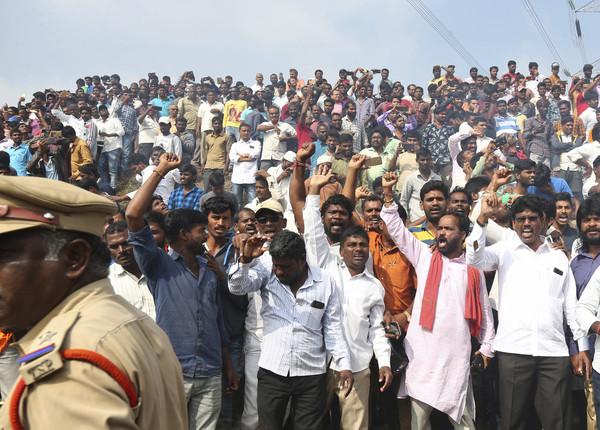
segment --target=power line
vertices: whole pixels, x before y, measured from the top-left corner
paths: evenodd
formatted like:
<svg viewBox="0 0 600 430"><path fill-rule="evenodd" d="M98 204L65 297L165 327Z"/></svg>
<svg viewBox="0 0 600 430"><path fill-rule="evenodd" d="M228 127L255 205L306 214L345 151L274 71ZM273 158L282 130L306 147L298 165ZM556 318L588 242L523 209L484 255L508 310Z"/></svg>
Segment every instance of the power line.
<svg viewBox="0 0 600 430"><path fill-rule="evenodd" d="M410 4L421 16L442 38L446 43L460 55L467 64L476 66L481 69L483 69L483 67L470 53L464 46L421 0L407 0Z"/></svg>
<svg viewBox="0 0 600 430"><path fill-rule="evenodd" d="M566 65L553 43L545 29L542 23L534 9L529 0L522 0L523 5L529 14L540 35L548 48L555 59L559 61L563 67L564 71L568 74L568 69L567 71Z"/></svg>

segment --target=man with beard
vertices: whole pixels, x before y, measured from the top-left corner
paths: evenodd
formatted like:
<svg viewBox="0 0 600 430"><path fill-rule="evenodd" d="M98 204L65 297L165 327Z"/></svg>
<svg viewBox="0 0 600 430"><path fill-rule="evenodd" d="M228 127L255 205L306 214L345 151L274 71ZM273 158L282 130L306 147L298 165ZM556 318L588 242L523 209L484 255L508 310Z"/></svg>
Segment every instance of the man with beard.
<svg viewBox="0 0 600 430"><path fill-rule="evenodd" d="M133 246L135 258L148 281L148 286L155 299L158 325L165 331L181 364L188 409L190 429L215 429L221 408L222 376L226 381L226 395L237 391L237 381L227 348L229 340L224 322L219 289L219 283L227 280L214 257L206 252L204 244L208 237L206 230L207 218L199 212L191 209L180 209L168 213L166 220L166 235L173 252L169 255L163 250L158 248L155 240L143 216L159 183L166 174L181 165L181 157L171 153L164 153L153 173L136 193L127 208L126 217L129 230L129 240Z"/></svg>
<svg viewBox="0 0 600 430"><path fill-rule="evenodd" d="M593 276L600 264L600 258L597 258L600 248L600 199L593 197L584 201L579 208L577 215L577 225L580 231L581 245L579 252L571 261L571 267L577 288L577 297L579 301L576 308L576 318L580 326L590 335L596 335L599 327L597 323L598 317L599 284L598 276ZM594 389L594 385L598 386L600 375L600 367L596 358L592 364L593 370L593 379L583 380L583 384L587 399L588 409L588 427L596 428L597 413L593 405L600 407L598 388ZM570 354L578 352L577 343L569 336L569 344ZM589 336L590 350L592 349L593 336ZM597 343L594 348L599 347ZM590 402L592 407L590 411Z"/></svg>
<svg viewBox="0 0 600 430"><path fill-rule="evenodd" d="M139 309L148 315L154 320L156 320L156 312L154 299L148 288L147 281L134 258L133 253L133 246L128 241L128 236L127 223L123 221L118 221L109 225L104 234L105 241L110 252L111 257L114 262L109 268L109 272L108 277L116 294L120 295L135 307Z"/></svg>
<svg viewBox="0 0 600 430"><path fill-rule="evenodd" d="M568 399L571 395L571 369L578 374L590 377L591 368L584 334L575 321L576 285L565 253L552 248L542 235L547 222L544 199L533 195L522 196L512 203L511 212L514 229L519 239L502 241L486 247L485 233L489 217L499 203L495 194L482 198L482 210L467 241L467 263L482 270L498 270L499 286L498 314L499 322L494 348L498 355L500 382L499 391L500 416L504 427L514 429L526 429L528 413L533 402L543 428L569 428ZM565 338L563 326L565 320L571 330L574 340L579 342L580 353L574 355L570 354Z"/></svg>
<svg viewBox="0 0 600 430"><path fill-rule="evenodd" d="M467 266L462 250L462 245L469 231L469 222L466 216L452 212L439 216L435 234L437 249L432 253L430 247L411 234L401 221L396 204L390 194L397 179L396 172L389 172L383 178L385 201L381 214L391 237L400 250L415 267L418 283L411 319L416 318L409 326L404 344L409 360L404 380L400 387L399 398L411 397L412 429L430 429L429 416L434 408L448 415L454 427L474 429L474 401L470 379L471 336L477 337L482 346L475 354L480 355L485 368L493 356L492 347L494 336L493 319L487 295L485 280L482 272ZM424 196L440 194L441 200L435 201L440 206L445 206L447 190L439 187Z"/></svg>
<svg viewBox="0 0 600 430"><path fill-rule="evenodd" d="M438 225L440 219L446 211L447 202L449 195L448 189L442 181L438 180L428 181L421 189L420 194L420 206L426 215L423 223L409 228L409 231L419 240L429 245L434 244L437 233ZM419 222L423 217L416 221Z"/></svg>
<svg viewBox="0 0 600 430"><path fill-rule="evenodd" d="M255 210L263 203L270 200L275 201L285 209L287 204L285 199L281 194L279 187L275 182L275 178L270 177L268 179L257 172L255 176L255 198L248 202L248 204L244 207Z"/></svg>
<svg viewBox="0 0 600 430"><path fill-rule="evenodd" d="M355 101L349 100L346 104L345 108L346 110L346 115L342 120L342 129L350 131L353 136L353 149L355 153L359 153L363 148L367 148L369 145L368 138L363 123L357 116L357 107ZM333 122L333 116L332 119L332 126Z"/></svg>
<svg viewBox="0 0 600 430"><path fill-rule="evenodd" d="M181 186L171 192L168 202L169 210L181 209L186 208L200 210L199 200L204 195L204 191L200 189L196 186L197 172L195 167L189 164L185 164L179 170L179 177Z"/></svg>
<svg viewBox="0 0 600 430"><path fill-rule="evenodd" d="M231 201L223 197L214 197L206 201L202 211L208 219L207 226L208 238L205 245L209 254L213 256L218 264L220 270L225 277L228 269L235 260L235 249L228 233L233 220L234 206ZM242 376L238 373L239 365L242 354L242 349L244 337L244 323L248 302L247 296L239 296L231 294L228 288L227 278L218 283L225 325L229 339L228 349L232 365L238 379ZM223 392L220 417L219 418L219 427L232 428L232 399L230 395L225 395L226 386L223 386Z"/></svg>
<svg viewBox="0 0 600 430"><path fill-rule="evenodd" d="M326 381L326 351L333 356L333 360L340 369L340 389L345 389L345 397L350 394L353 384L348 346L345 342L341 322L340 298L334 281L328 273L306 262L306 250L304 242L300 236L292 232L282 231L275 236L269 248L273 269L269 269L256 260L264 251L263 245L268 237L261 235L255 235L244 242L239 262L230 269L230 290L237 294L260 292L263 302L261 313L264 323L264 335L258 373L258 411L261 429L282 429L284 422L286 407L291 399L293 405L291 415L295 427L305 429L320 429L326 405L326 393L323 388Z"/></svg>
<svg viewBox="0 0 600 430"><path fill-rule="evenodd" d="M334 255L328 251L328 244L319 211L319 196L321 187L327 184L333 175L327 168L322 166L311 178L310 190L303 213L305 225L304 238L306 245L308 261L330 273L335 280L342 302L342 322L345 338L350 348L351 368L355 383L353 392L348 397L338 388L340 379L339 367L333 362L328 370L328 392L329 404L334 395L339 399L341 414L341 428L346 429L368 429L369 418L370 376L369 363L374 353L379 365L379 383L383 383L382 392L389 388L392 378L389 361L390 355L390 346L385 336L385 331L381 323L384 312L384 290L380 282L365 269L369 256L369 237L361 226L352 226L343 231L340 241L340 255Z"/></svg>

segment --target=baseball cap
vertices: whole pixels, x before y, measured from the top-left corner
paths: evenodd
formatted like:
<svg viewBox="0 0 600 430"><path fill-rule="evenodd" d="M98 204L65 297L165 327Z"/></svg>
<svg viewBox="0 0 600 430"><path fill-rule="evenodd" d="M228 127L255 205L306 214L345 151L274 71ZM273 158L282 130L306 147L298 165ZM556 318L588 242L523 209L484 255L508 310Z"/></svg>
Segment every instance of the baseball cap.
<svg viewBox="0 0 600 430"><path fill-rule="evenodd" d="M164 116L159 119L158 123L171 124L170 118L166 116Z"/></svg>
<svg viewBox="0 0 600 430"><path fill-rule="evenodd" d="M267 211L270 211L278 213L282 215L283 215L284 211L282 205L275 200L273 199L268 199L262 203L257 207L255 212L256 216L257 217L258 217L263 213Z"/></svg>

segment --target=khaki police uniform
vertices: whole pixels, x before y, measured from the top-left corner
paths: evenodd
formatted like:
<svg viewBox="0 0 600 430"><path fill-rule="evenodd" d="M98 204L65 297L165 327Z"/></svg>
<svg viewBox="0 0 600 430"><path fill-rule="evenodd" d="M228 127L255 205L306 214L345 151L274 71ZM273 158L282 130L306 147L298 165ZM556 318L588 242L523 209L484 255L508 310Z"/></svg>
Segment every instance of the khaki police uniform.
<svg viewBox="0 0 600 430"><path fill-rule="evenodd" d="M167 336L150 317L132 306L121 297L114 294L109 280L105 278L89 284L70 294L45 316L20 339L12 344L26 360L20 367L20 374L26 385L19 402L18 414L22 427L28 429L188 429L187 409L181 368ZM3 234L26 228L37 227L81 231L98 235L102 233L105 218L116 211L114 204L108 200L68 184L42 178L0 177L0 241ZM109 360L122 371L133 385L137 399L136 405L132 407L123 386L99 366L83 361L63 359L61 352L76 349L91 351ZM0 411L0 429L11 429L8 412L16 392L14 387Z"/></svg>

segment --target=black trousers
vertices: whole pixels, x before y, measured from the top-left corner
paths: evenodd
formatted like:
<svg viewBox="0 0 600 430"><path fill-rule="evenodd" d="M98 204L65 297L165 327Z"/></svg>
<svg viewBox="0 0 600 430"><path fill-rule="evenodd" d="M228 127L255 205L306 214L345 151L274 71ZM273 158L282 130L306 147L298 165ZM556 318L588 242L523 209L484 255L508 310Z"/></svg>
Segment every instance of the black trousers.
<svg viewBox="0 0 600 430"><path fill-rule="evenodd" d="M528 430L528 414L533 404L544 430L563 430L571 428L571 418L568 413L570 409L572 376L571 369L571 362L569 357L536 357L525 355L498 352L499 376L499 398L500 414L503 430Z"/></svg>
<svg viewBox="0 0 600 430"><path fill-rule="evenodd" d="M295 430L320 430L326 409L327 398L326 381L326 374L310 376L284 377L259 367L258 374L257 404L260 430L279 430L283 428L287 405L291 398L291 417Z"/></svg>

